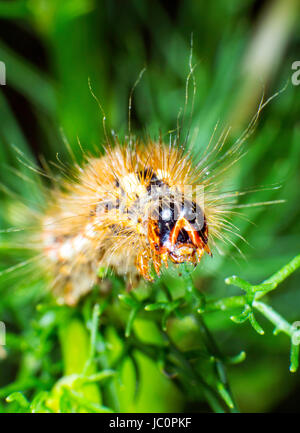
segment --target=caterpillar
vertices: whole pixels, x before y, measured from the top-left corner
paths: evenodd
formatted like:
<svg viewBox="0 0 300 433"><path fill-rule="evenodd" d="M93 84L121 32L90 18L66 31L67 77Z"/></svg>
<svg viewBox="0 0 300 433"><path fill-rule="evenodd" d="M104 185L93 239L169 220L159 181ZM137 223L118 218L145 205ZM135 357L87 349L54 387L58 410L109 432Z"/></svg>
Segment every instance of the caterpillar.
<svg viewBox="0 0 300 433"><path fill-rule="evenodd" d="M116 136L114 146L108 145L105 150L105 155L97 158L88 156L83 166L78 166L74 181L67 180L51 195L46 209L40 220L42 253L52 276L54 292L65 303L73 305L97 283L98 268L111 269L119 275L126 275L133 281L142 278L151 282L154 278L153 274L160 276L162 266L167 268L170 261L176 264L187 262L197 266L204 254L212 256L218 239L231 242L228 231L241 237L230 220L233 205L238 192L221 192L224 174L239 158L243 138L221 156L219 155L227 135L225 132L212 149L207 148L197 164L193 161L192 152L179 145L176 138L167 145L162 140L152 141L149 137L145 143L136 141L121 145Z"/></svg>
<svg viewBox="0 0 300 433"><path fill-rule="evenodd" d="M254 191L224 191L223 185L226 173L244 154L242 143L253 133L260 111L278 92L265 102L261 101L258 110L243 133L234 144L225 148L229 129L223 131L214 144L213 140L215 129L211 141L197 159L186 143L181 143L179 133L169 135L169 144L164 143L161 135L156 141L148 137L142 141L129 137L129 141L121 144L117 136L113 134L113 144L106 134L105 155L91 156L83 152L84 164L75 163L71 178L69 171L64 180L56 182L53 188L45 189L46 203L43 210L34 216L34 233L30 237L31 243L36 251L41 271L49 275L53 292L61 304L76 305L80 298L89 292L99 279L99 269L110 269L117 274L128 276L131 286L142 278L150 282L161 274L161 269L171 262L175 264L190 263L195 266L200 262L204 254L211 256L219 250L218 241L234 244L232 235L242 238L232 220L235 210L237 197ZM263 203L252 203L252 205L277 203L278 201ZM46 175L41 170L35 169L39 174Z"/></svg>
<svg viewBox="0 0 300 433"><path fill-rule="evenodd" d="M203 197L197 190L197 179L190 158L174 146L164 146L162 142L149 142L144 146L136 144L131 150L120 145L106 150L106 155L99 158L89 158L84 168L81 169L77 181L65 184L62 192L55 193L41 222L41 238L44 254L55 278L55 291L62 294L67 304L73 304L95 284L99 267L111 268L121 275L128 274L132 277L138 275L152 282L150 267L151 263L159 277L162 263L168 267L168 259L175 263L191 262L197 264L205 252L212 255L208 244L209 232L214 232L217 221L218 210L216 204L207 205L207 211L193 196Z"/></svg>

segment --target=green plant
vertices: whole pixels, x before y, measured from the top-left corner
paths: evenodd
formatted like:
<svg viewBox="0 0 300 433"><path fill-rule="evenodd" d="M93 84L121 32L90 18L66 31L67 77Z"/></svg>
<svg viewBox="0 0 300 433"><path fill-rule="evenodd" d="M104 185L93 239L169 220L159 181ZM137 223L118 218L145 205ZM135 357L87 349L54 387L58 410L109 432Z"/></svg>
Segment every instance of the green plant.
<svg viewBox="0 0 300 433"><path fill-rule="evenodd" d="M6 347L0 346L0 412L84 411L95 412L120 411L273 411L299 388L298 374L289 374L286 335L291 339L290 370L296 371L298 364L297 328L292 324L299 319L299 272L293 272L299 265L300 218L299 183L300 164L299 89L291 85L263 111L257 130L244 146L248 153L236 166L226 188L236 190L266 186L251 196L241 196L241 204L285 199L285 203L272 208L249 207L244 214L250 221L234 218L233 222L252 248L237 239L237 245L248 259L243 261L230 244L224 247L224 254L205 259L192 274L188 268L172 269L152 286L142 285L130 294L125 291L123 280L111 275L74 309L58 306L45 291L45 283L34 263L30 246L20 242L20 233L10 228L30 225L23 203L37 210L43 202L40 176L20 162L20 158L34 165L41 153L48 162L57 156L68 163L65 141L80 161L81 153L77 137L86 151L101 152L104 139L98 112L88 89L88 77L107 114L107 129L113 127L122 136L127 134L128 100L132 86L146 62L147 70L135 91L132 106L132 129L140 136L145 129L154 137L176 128L178 112L184 106L186 77L189 73L190 33L194 34L195 79L197 90L193 114L187 109L186 124L195 156L207 145L218 118L233 126L229 140L240 134L257 108L262 80L270 96L283 88L290 76L290 66L297 57L298 34L292 25L298 16L296 2L283 0L258 13L253 1L220 1L218 5L189 1L172 4L172 10L160 2L132 1L128 7L116 2L19 0L0 3L0 60L6 63L7 87L0 87L0 185L0 320L6 323ZM280 43L264 49L273 55L258 58L255 42L275 30ZM32 266L22 268L25 260L32 260ZM281 182L281 190L271 187ZM244 279L227 276L236 273Z"/></svg>

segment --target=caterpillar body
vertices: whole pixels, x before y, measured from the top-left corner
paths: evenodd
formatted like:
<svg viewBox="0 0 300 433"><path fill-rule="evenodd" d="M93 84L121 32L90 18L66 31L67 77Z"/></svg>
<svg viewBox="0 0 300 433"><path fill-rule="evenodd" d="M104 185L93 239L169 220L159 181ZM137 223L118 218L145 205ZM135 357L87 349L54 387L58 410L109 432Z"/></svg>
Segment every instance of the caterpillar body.
<svg viewBox="0 0 300 433"><path fill-rule="evenodd" d="M155 275L160 276L162 267L168 267L169 261L178 264L187 262L196 266L205 254L212 256L215 250L219 251L219 240L236 246L231 235L244 239L238 232L238 228L232 223L232 215L238 213L235 208L277 203L281 200L258 203L236 205L237 197L254 191L224 191L224 179L229 170L244 154L242 145L253 131L262 109L276 94L265 102L261 101L259 108L246 129L233 145L226 146L229 129L222 132L217 140L213 140L216 128L210 142L197 159L186 145L180 145L180 134L176 134L173 141L171 132L169 144L165 144L161 137L153 142L149 137L143 142L131 139L121 145L116 135L113 144L107 139L104 156L90 156L83 153L84 163L80 165L76 163L70 179L69 172L66 178L57 182L54 188L44 190L46 197L46 206L38 213L33 225L35 234L30 237L30 243L36 251L41 273L50 276L52 290L62 304L75 305L81 297L90 291L100 277L99 269L110 269L118 274L127 276L131 287L141 278L152 282ZM23 266L22 263L6 271L8 272ZM37 170L41 175L46 173Z"/></svg>
<svg viewBox="0 0 300 433"><path fill-rule="evenodd" d="M211 255L210 246L210 232L215 235L218 210L217 205L209 202L209 194L204 204L202 191L203 183L199 185L199 174L195 173L191 157L175 146L164 146L162 142L152 142L150 139L146 145L135 145L130 149L117 145L114 149L108 148L104 157L88 159L84 167L80 169L76 182L65 182L61 190L54 193L50 199L47 210L41 219L41 242L43 254L52 275L55 292L69 304L75 304L82 295L88 292L97 280L97 272L99 268L110 268L120 275L128 274L132 278L140 276L150 281L154 280L150 271L151 265L159 276L162 263L168 267L168 260L178 264L184 262L198 263L205 252Z"/></svg>

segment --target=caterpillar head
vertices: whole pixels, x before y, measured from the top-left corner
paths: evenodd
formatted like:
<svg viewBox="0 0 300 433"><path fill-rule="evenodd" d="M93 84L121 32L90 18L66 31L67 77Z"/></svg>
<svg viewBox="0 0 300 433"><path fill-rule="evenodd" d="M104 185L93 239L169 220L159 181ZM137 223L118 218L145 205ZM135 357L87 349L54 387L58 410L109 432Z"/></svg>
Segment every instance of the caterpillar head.
<svg viewBox="0 0 300 433"><path fill-rule="evenodd" d="M157 193L152 194L153 201L148 222L148 226L147 235L150 248L150 255L156 272L159 276L160 268L163 261L167 268L169 259L174 263L179 264L185 262L190 262L195 264L199 262L205 251L211 255L208 245L208 228L204 212L200 206L190 197L185 197L182 193L177 190L167 188L163 188L158 195ZM149 258L149 253L138 257L139 262L138 267L140 272L146 279L150 279L148 262Z"/></svg>

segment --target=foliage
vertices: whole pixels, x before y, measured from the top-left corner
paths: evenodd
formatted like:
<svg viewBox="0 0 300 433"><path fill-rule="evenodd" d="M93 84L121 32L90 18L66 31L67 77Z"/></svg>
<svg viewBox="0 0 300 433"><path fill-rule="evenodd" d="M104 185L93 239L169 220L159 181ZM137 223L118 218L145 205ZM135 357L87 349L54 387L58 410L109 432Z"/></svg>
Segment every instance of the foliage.
<svg viewBox="0 0 300 433"><path fill-rule="evenodd" d="M125 291L123 280L111 275L75 308L59 307L45 290L45 282L33 266L27 273L19 264L32 257L32 252L19 246L20 233L5 230L29 224L23 203L37 210L43 201L40 177L19 160L36 161L41 153L46 160L55 160L57 151L61 160L68 162L67 146L80 159L77 136L85 150L98 152L104 140L101 115L88 87L88 77L105 110L108 131L112 128L122 137L128 133L128 97L139 73L145 65L147 69L133 94L132 129L139 136L149 133L154 137L176 129L178 113L185 111L185 131L190 128L189 140L196 156L204 149L219 118L219 132L228 124L232 125L229 143L244 130L257 108L262 92L261 80L266 86L266 94L270 96L282 89L290 78L292 62L296 60L299 37L292 24L297 18L296 1L270 2L269 9L260 9L254 1L220 0L217 6L203 2L159 2L135 1L129 2L78 0L15 0L10 2L0 1L0 60L6 63L7 86L0 86L0 176L1 188L0 226L0 271L12 270L0 276L0 320L7 324L6 346L0 346L0 411L6 412L211 411L272 411L299 391L298 373L290 375L287 334L291 342L290 371L296 371L298 364L298 332L293 323L299 319L299 271L300 219L299 182L300 170L299 87L290 85L263 110L255 132L245 144L247 155L238 162L226 184L227 189L260 189L255 193L241 197L241 204L285 199L285 203L271 207L257 206L244 210L245 219L233 218L248 246L239 238L236 245L245 254L246 260L230 245L224 246L224 254L206 258L192 273L188 267L172 268L152 285L144 284L130 293ZM194 75L197 90L192 114L191 103L184 109L192 31ZM277 45L263 47L273 55L259 57L255 41L273 29L275 22L279 41ZM193 89L191 79L187 91L191 102ZM275 336L270 332L275 325Z"/></svg>

